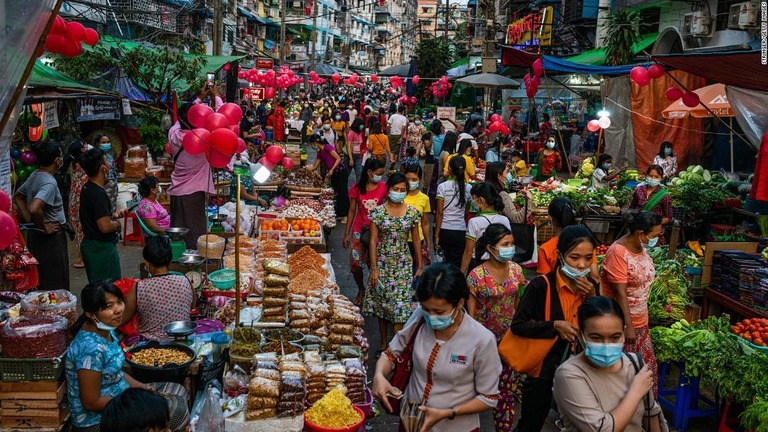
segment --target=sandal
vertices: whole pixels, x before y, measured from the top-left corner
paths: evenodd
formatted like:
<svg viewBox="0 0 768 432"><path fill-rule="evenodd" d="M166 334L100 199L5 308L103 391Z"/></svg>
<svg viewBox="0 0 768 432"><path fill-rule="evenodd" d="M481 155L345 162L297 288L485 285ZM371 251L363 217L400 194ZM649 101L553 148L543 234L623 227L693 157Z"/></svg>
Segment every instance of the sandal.
<svg viewBox="0 0 768 432"><path fill-rule="evenodd" d="M75 262L73 265L74 268L77 269L83 269L85 268L85 264L81 262Z"/></svg>

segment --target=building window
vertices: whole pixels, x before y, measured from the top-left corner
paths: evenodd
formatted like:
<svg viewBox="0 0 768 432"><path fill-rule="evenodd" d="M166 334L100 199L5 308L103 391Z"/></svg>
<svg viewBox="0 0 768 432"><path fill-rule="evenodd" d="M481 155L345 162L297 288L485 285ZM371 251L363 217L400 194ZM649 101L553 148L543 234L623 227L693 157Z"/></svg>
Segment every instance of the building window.
<svg viewBox="0 0 768 432"><path fill-rule="evenodd" d="M735 4L743 2L743 0L717 0L717 7L716 24L715 31L727 30L730 7Z"/></svg>

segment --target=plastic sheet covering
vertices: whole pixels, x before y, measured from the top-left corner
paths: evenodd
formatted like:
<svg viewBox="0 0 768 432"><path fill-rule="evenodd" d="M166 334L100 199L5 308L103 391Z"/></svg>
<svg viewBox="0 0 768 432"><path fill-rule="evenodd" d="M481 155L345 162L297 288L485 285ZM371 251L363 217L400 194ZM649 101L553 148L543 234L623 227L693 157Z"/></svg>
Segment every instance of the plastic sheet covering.
<svg viewBox="0 0 768 432"><path fill-rule="evenodd" d="M605 146L600 152L610 154L614 159L614 165L619 165L626 161L631 168L637 166L637 159L636 155L632 114L619 106L627 107L631 106L631 83L628 77L606 78L601 89L604 109L611 113L611 127L604 129L603 134Z"/></svg>
<svg viewBox="0 0 768 432"><path fill-rule="evenodd" d="M4 29L0 35L0 78L0 114L9 109L13 109L14 114L0 133L0 155L6 155L9 150L10 138L15 128L24 98L24 93L19 98L15 107L9 107L12 96L17 87L30 58L34 56L37 43L50 17L53 8L57 2L53 0L20 1L16 0L0 0L0 28Z"/></svg>
<svg viewBox="0 0 768 432"><path fill-rule="evenodd" d="M768 128L768 92L762 92L730 86L726 86L726 95L738 123L744 132L750 144L756 148L760 148L760 144Z"/></svg>

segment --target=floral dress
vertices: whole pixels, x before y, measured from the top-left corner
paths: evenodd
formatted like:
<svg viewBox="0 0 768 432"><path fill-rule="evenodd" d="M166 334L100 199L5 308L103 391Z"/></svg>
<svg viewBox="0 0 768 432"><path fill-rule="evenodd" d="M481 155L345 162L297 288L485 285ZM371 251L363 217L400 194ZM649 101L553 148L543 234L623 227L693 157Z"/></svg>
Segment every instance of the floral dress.
<svg viewBox="0 0 768 432"><path fill-rule="evenodd" d="M390 216L384 206L380 206L368 214L371 222L377 224L379 243L377 247L377 265L379 276L377 285L370 288L366 293L364 308L364 313L381 318L393 323L405 323L412 314L410 306L412 294L411 285L413 275L412 258L408 248L408 237L413 227L418 225L421 215L415 208L409 206L404 216L400 217Z"/></svg>
<svg viewBox="0 0 768 432"><path fill-rule="evenodd" d="M114 157L109 151L106 155L108 163L110 167L109 172L107 176L107 182L105 186L105 189L110 199L112 211L115 211L117 208L118 184L117 179L117 169Z"/></svg>
<svg viewBox="0 0 768 432"><path fill-rule="evenodd" d="M69 221L75 232L75 238L78 252L80 249L80 245L84 236L79 216L80 202L80 196L83 185L89 181L89 178L83 169L79 164L73 164L73 167L71 175L71 184L69 196L68 211Z"/></svg>
<svg viewBox="0 0 768 432"><path fill-rule="evenodd" d="M514 262L509 262L509 278L500 284L488 271L484 264L477 267L470 272L467 281L471 294L475 296L477 307L477 321L482 324L494 334L499 343L509 328L515 313L515 303L519 288L526 283L522 268ZM495 430L499 432L511 431L514 422L515 406L515 398L520 399L520 389L519 384L521 376L508 367L506 363L502 362L502 370L499 381L499 400L494 412Z"/></svg>

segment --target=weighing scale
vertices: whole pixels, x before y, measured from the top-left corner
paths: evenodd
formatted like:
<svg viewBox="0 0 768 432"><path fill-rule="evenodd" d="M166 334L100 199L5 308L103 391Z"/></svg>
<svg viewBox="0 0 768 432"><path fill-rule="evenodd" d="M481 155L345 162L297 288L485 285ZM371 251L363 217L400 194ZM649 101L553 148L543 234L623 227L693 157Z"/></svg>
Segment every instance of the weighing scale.
<svg viewBox="0 0 768 432"><path fill-rule="evenodd" d="M188 336L194 333L197 326L196 322L186 321L174 321L169 323L164 326L164 330L168 336L172 338L177 343L186 344Z"/></svg>
<svg viewBox="0 0 768 432"><path fill-rule="evenodd" d="M172 227L165 230L170 240L170 244L172 249L172 260L177 261L183 256L183 252L187 249L184 237L190 229L186 228L176 228Z"/></svg>
<svg viewBox="0 0 768 432"><path fill-rule="evenodd" d="M216 214L218 215L212 215L208 217L209 221L213 223L210 228L210 233L224 233L225 230L222 224L224 222L228 219L226 215Z"/></svg>

